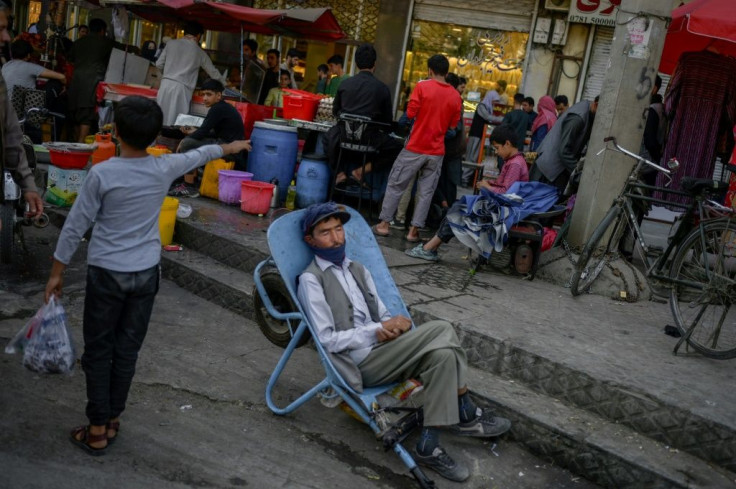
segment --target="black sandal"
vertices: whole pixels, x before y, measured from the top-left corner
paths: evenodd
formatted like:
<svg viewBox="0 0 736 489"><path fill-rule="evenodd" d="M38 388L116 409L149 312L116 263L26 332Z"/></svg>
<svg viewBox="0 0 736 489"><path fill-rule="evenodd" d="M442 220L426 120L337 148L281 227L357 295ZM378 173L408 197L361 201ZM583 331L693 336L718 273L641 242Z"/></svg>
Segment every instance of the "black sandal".
<svg viewBox="0 0 736 489"><path fill-rule="evenodd" d="M89 425L84 426L80 426L73 429L70 433L70 441L76 446L82 449L92 456L100 456L105 454L107 449L107 445L100 448L91 447L90 443L96 443L104 440L107 441L107 432L98 435L94 435L89 432ZM80 436L81 434L81 438L77 438Z"/></svg>
<svg viewBox="0 0 736 489"><path fill-rule="evenodd" d="M108 439L108 445L110 445L115 442L116 439L120 429L120 421L108 421L107 425L106 426L107 431L113 430L116 434L112 437L108 436L107 441Z"/></svg>

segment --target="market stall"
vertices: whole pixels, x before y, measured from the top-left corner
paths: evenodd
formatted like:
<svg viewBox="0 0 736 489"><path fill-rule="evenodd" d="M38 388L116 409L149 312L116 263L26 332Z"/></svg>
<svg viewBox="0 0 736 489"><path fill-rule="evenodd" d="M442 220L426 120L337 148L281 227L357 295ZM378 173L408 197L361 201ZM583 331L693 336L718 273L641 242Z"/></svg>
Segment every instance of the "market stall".
<svg viewBox="0 0 736 489"><path fill-rule="evenodd" d="M195 21L200 23L208 30L241 33L241 47L245 32L272 34L278 35L282 34L314 40L332 41L344 38L345 34L340 27L330 9L326 8L293 9L283 10L265 10L210 1L178 0L162 0L154 2L125 2L126 8L137 15L152 22ZM117 101L131 94L155 97L155 90L134 84L107 84L98 89L98 99ZM239 107L240 103L248 101L241 82L240 90L231 92L229 98L242 114L255 111ZM201 116L206 114L206 110L195 93L189 113ZM249 98L257 98L260 86L248 93L256 93ZM246 67L242 63L243 56L241 52L241 80ZM246 121L246 127L252 126L252 121Z"/></svg>

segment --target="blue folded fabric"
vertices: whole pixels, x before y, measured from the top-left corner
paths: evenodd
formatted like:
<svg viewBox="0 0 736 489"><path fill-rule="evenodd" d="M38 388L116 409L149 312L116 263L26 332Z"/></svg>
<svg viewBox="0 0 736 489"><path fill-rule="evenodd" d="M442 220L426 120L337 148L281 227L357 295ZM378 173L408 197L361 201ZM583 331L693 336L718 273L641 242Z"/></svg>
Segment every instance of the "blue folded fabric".
<svg viewBox="0 0 736 489"><path fill-rule="evenodd" d="M488 258L493 251L500 252L508 238L508 229L529 215L549 210L557 202L557 191L555 187L538 182L515 182L506 194L498 194L482 189L480 195L466 195L456 202L447 213L447 219L457 239L472 250Z"/></svg>

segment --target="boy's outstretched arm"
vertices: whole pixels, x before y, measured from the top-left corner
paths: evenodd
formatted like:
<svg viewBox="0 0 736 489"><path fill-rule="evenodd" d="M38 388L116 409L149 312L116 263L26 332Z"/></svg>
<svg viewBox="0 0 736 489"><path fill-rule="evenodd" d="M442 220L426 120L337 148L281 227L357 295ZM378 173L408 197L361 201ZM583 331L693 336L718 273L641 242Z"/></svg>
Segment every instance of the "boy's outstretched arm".
<svg viewBox="0 0 736 489"><path fill-rule="evenodd" d="M234 141L230 143L225 143L220 145L223 150L223 155L235 154L245 150L250 152L252 148L250 140L241 140L239 141Z"/></svg>

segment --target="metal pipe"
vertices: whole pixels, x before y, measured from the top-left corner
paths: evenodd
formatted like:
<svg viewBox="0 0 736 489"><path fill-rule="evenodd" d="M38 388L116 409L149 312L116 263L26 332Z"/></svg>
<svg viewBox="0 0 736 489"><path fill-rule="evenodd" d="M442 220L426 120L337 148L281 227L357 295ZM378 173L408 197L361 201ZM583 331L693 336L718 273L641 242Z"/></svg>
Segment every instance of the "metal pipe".
<svg viewBox="0 0 736 489"><path fill-rule="evenodd" d="M244 79L244 46L243 48L244 40L244 29L242 21L240 27L240 70L239 99L241 103L243 98L242 94Z"/></svg>
<svg viewBox="0 0 736 489"><path fill-rule="evenodd" d="M528 78L526 75L531 55L534 31L536 22L538 17L539 2L537 1L534 8L532 15L532 21L528 38L523 66L522 67L522 74L521 93L527 93L526 87Z"/></svg>
<svg viewBox="0 0 736 489"><path fill-rule="evenodd" d="M402 57L402 61L399 66L399 70L394 92L396 95L393 101L393 113L396 113L401 91L401 85L406 58L407 48L411 31L413 12L415 4L415 0L411 0L410 6L408 10L404 41L401 49L404 54Z"/></svg>

